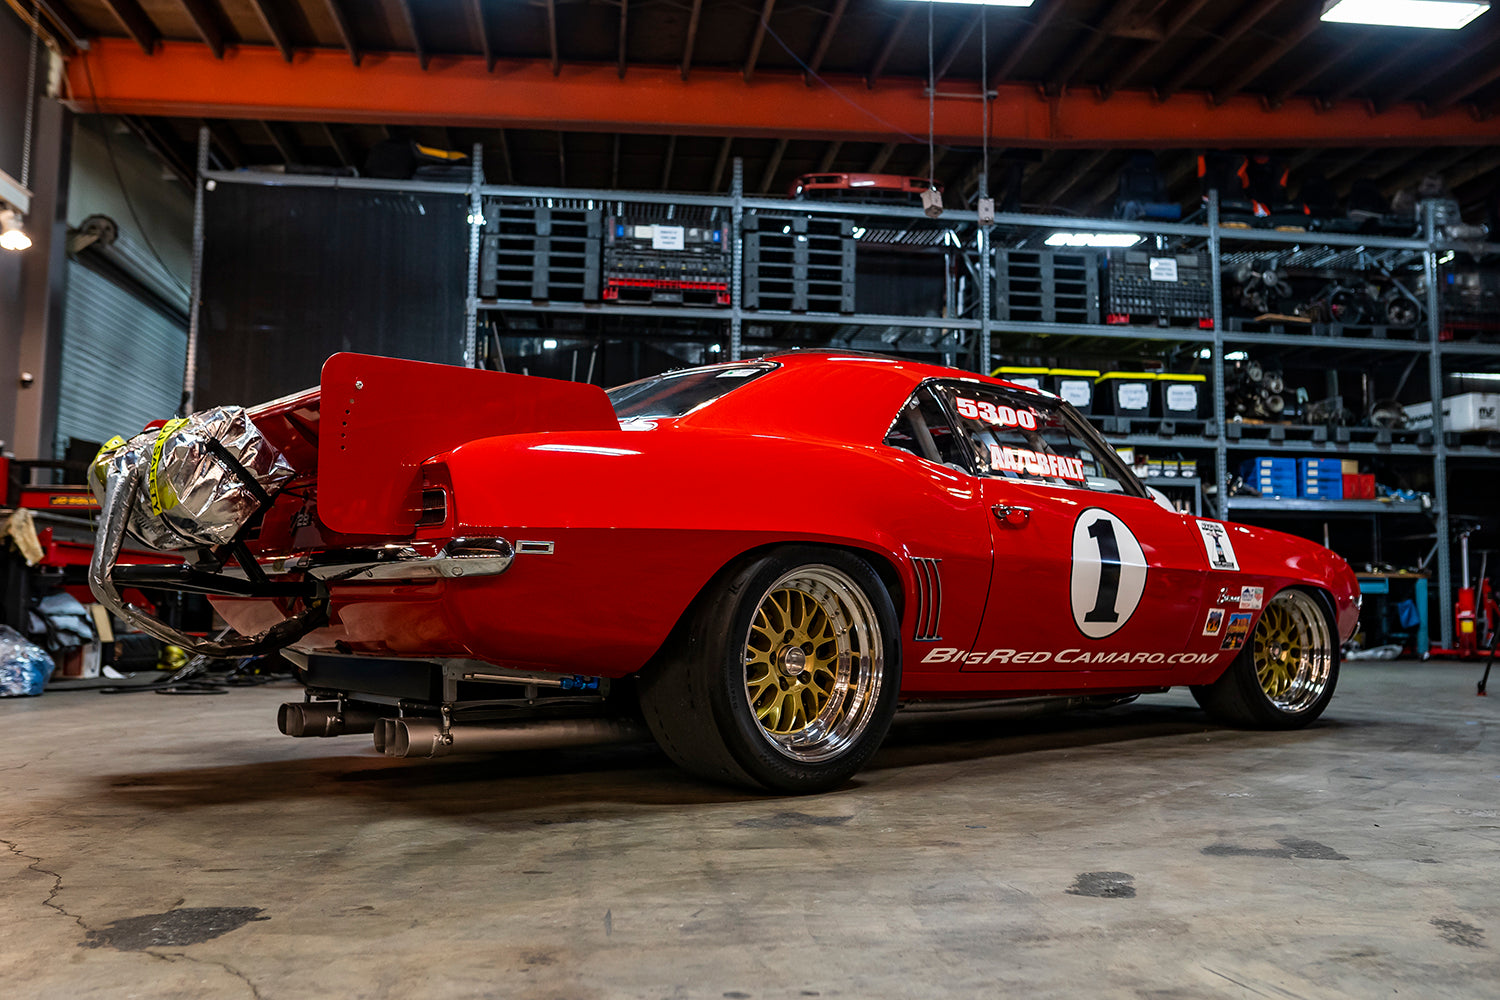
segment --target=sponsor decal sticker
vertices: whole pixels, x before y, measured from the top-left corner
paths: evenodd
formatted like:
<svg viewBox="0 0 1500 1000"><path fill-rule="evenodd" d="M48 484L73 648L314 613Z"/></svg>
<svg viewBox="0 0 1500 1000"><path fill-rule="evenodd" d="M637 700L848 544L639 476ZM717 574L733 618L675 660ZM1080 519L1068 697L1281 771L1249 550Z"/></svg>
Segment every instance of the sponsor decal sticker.
<svg viewBox="0 0 1500 1000"><path fill-rule="evenodd" d="M1247 609L1260 610L1263 605L1264 588L1246 586L1242 588L1239 604L1240 609Z"/></svg>
<svg viewBox="0 0 1500 1000"><path fill-rule="evenodd" d="M1253 615L1248 613L1234 613L1229 616L1227 626L1221 646L1221 650L1238 650L1243 647L1248 637L1250 625Z"/></svg>
<svg viewBox="0 0 1500 1000"><path fill-rule="evenodd" d="M1202 520L1197 520L1197 525L1203 543L1210 567L1215 570L1228 571L1239 571L1239 564L1225 526L1217 522Z"/></svg>
<svg viewBox="0 0 1500 1000"><path fill-rule="evenodd" d="M1202 632L1203 636L1218 636L1223 628L1225 612L1222 608L1213 608L1208 611Z"/></svg>
<svg viewBox="0 0 1500 1000"><path fill-rule="evenodd" d="M1059 478L1082 482L1085 478L1082 460L1044 452L995 444L989 444L990 466L994 471L1009 471L1033 476Z"/></svg>
<svg viewBox="0 0 1500 1000"><path fill-rule="evenodd" d="M1036 411L1028 408L1017 409L983 400L975 400L959 397L955 402L961 416L968 419L977 420L1003 427L1018 427L1025 430L1035 430L1039 424Z"/></svg>
<svg viewBox="0 0 1500 1000"><path fill-rule="evenodd" d="M1053 663L1061 665L1118 663L1135 665L1198 664L1214 662L1218 657L1219 653L1176 653L1128 651L1114 652L1093 652L1077 648L1071 648L1058 651L1002 649L967 651L956 648L938 647L928 651L921 663L954 663L968 665L1004 664L1009 665L1022 664L1031 665Z"/></svg>
<svg viewBox="0 0 1500 1000"><path fill-rule="evenodd" d="M1070 599L1075 623L1083 634L1092 639L1104 639L1124 626L1138 606L1146 584L1147 566L1141 544L1121 519L1102 508L1087 508L1077 518L1073 532Z"/></svg>

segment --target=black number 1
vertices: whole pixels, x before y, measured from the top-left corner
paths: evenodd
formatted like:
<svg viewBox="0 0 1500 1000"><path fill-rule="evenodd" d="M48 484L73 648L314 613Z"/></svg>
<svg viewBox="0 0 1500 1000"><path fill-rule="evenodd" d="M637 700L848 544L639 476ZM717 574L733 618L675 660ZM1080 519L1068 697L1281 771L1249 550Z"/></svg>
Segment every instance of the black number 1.
<svg viewBox="0 0 1500 1000"><path fill-rule="evenodd" d="M1088 535L1098 543L1101 566L1099 588L1094 608L1085 615L1085 621L1091 623L1113 623L1119 620L1115 608L1119 587L1121 568L1118 543L1112 521L1101 517L1088 527Z"/></svg>

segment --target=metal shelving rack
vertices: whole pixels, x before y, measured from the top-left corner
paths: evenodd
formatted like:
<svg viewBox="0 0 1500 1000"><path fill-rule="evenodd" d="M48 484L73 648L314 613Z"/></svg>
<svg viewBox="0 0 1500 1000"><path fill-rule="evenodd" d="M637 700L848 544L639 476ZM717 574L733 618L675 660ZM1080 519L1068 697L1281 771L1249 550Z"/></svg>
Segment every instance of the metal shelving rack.
<svg viewBox="0 0 1500 1000"><path fill-rule="evenodd" d="M1220 517L1241 513L1353 514L1420 513L1420 505L1368 501L1227 499L1229 452L1249 449L1327 454L1388 455L1431 459L1434 476L1432 514L1439 539L1448 537L1448 460L1500 460L1500 448L1448 445L1436 410L1431 444L1312 441L1231 442L1225 434L1225 351L1229 345L1276 345L1344 351L1392 352L1427 356L1431 399L1441 399L1445 358L1500 359L1500 345L1441 342L1437 256L1452 249L1500 253L1500 246L1458 247L1439 239L1430 204L1424 207L1423 238L1409 238L1236 229L1220 226L1217 197L1209 199L1204 225L1001 213L990 226L981 226L975 211L949 208L940 223L955 234L956 250L975 279L956 315L934 316L818 313L744 309L742 305L743 218L746 211L808 211L820 215L877 218L896 225L931 222L919 208L902 205L819 201L814 203L745 195L741 161L734 160L730 192L723 195L581 190L564 188L500 186L484 184L481 148L475 146L470 183L459 184L206 171L200 161L199 186L205 182L426 191L467 194L469 207L468 289L463 336L465 362L477 364L476 322L486 311L695 320L719 324L730 361L746 355L746 323L943 332L944 338L923 345L867 344L850 337L837 346L876 346L895 353L914 350L948 360L966 356L981 360L974 368L989 371L997 358L995 348L1017 338L1067 336L1102 344L1114 341L1181 343L1211 350L1212 436L1115 434L1108 437L1119 445L1165 446L1213 453L1214 504ZM550 302L480 298L477 277L483 198L543 201L548 199L653 206L721 209L732 222L731 305L720 308L592 302ZM992 318L992 284L998 233L1080 229L1185 238L1208 250L1212 272L1212 329L998 321ZM1253 243L1411 252L1421 256L1427 281L1427 338L1412 340L1384 340L1338 336L1226 332L1221 272L1226 244ZM1453 585L1448 546L1437 546L1439 606L1451 606ZM1452 616L1441 614L1443 644L1452 645ZM201 253L202 217L195 218L195 255ZM192 314L196 316L199 291L195 283ZM200 145L207 144L207 130L200 130Z"/></svg>

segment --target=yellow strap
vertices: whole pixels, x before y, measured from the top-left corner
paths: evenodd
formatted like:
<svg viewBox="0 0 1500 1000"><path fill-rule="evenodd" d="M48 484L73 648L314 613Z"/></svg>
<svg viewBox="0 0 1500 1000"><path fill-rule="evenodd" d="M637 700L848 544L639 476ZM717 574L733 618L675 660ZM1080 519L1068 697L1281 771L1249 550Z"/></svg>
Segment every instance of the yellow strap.
<svg viewBox="0 0 1500 1000"><path fill-rule="evenodd" d="M165 423L153 444L151 460L148 469L148 482L153 514L160 516L167 502L163 495L162 485L158 479L158 469L166 440L173 433L188 422L188 418L178 418ZM171 500L174 505L176 500L175 495Z"/></svg>
<svg viewBox="0 0 1500 1000"><path fill-rule="evenodd" d="M127 442L121 435L115 435L105 442L96 454L91 464L94 475L102 486L107 480L107 466L109 457Z"/></svg>

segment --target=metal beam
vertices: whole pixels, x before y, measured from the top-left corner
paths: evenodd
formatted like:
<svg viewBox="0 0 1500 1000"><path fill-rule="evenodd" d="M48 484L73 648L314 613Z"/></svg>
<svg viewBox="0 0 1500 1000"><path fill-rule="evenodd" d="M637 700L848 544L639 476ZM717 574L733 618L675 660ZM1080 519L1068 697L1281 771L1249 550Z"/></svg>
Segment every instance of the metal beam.
<svg viewBox="0 0 1500 1000"><path fill-rule="evenodd" d="M1116 2L1096 27L1092 28L1083 43L1073 47L1071 55L1049 82L1048 89L1054 93L1059 93L1069 85L1076 74L1088 61L1100 45L1125 22L1140 4L1141 0L1116 0Z"/></svg>
<svg viewBox="0 0 1500 1000"><path fill-rule="evenodd" d="M1277 63L1299 44L1322 23L1318 12L1314 11L1274 45L1265 50L1243 70L1238 73L1228 82L1213 92L1214 104L1221 104L1238 93Z"/></svg>
<svg viewBox="0 0 1500 1000"><path fill-rule="evenodd" d="M104 0L104 5L138 45L149 56L161 38L159 31L136 0Z"/></svg>
<svg viewBox="0 0 1500 1000"><path fill-rule="evenodd" d="M891 29L875 60L866 74L865 81L868 88L873 89L912 18L916 9L916 4L907 4L903 9L895 24Z"/></svg>
<svg viewBox="0 0 1500 1000"><path fill-rule="evenodd" d="M703 0L694 0L690 13L680 71L681 78L685 83L689 77Z"/></svg>
<svg viewBox="0 0 1500 1000"><path fill-rule="evenodd" d="M330 16L334 21L344 46L354 66L359 67L362 57L362 52L343 8L341 0L325 0ZM493 61L488 59L489 52L486 47L487 64L493 66ZM477 8L480 0L473 0ZM488 45L488 40L486 36L484 44Z"/></svg>
<svg viewBox="0 0 1500 1000"><path fill-rule="evenodd" d="M1242 36L1280 5L1283 0L1260 0L1256 4L1244 11L1220 36L1214 43L1202 49L1195 57L1172 76L1164 86L1158 88L1158 98L1163 101L1168 100L1201 72L1216 61Z"/></svg>
<svg viewBox="0 0 1500 1000"><path fill-rule="evenodd" d="M1014 70L1031 48L1034 43L1065 4L1066 0L1043 0L1045 6L1035 14L1035 19L1027 32L1008 52L1006 57L991 76L990 85L992 90L1007 81Z"/></svg>
<svg viewBox="0 0 1500 1000"><path fill-rule="evenodd" d="M307 49L289 66L268 46L239 46L232 59L216 60L206 45L175 42L149 58L129 40L104 38L67 64L69 106L91 112L99 100L113 113L155 116L421 124L644 133L888 142L928 132L928 103L922 79L893 78L872 92L848 76L827 76L823 87L808 89L800 72L762 72L747 86L736 69L702 69L686 84L675 67L634 66L626 81L618 80L613 64L579 65L557 78L546 61L497 61L507 85L499 87L480 56L444 57L442 72L424 73L412 54L391 53L356 70L338 49ZM1378 117L1353 104L1321 113L1302 101L1268 112L1257 98L1242 94L1215 108L1207 100L1181 99L1158 105L1144 91L1121 92L1105 104L1086 94L1045 98L1031 85L1007 84L995 91L992 144L1039 148L1356 146L1479 145L1500 143L1500 119L1480 122L1462 108L1425 118L1409 103ZM973 100L939 100L934 107L934 137L944 145L980 145L980 119ZM945 89L978 96L978 84L952 80Z"/></svg>
<svg viewBox="0 0 1500 1000"><path fill-rule="evenodd" d="M1107 99L1117 91L1123 88L1161 48L1167 40L1177 36L1208 2L1208 0L1188 0L1187 4L1169 21L1163 31L1162 37L1141 48L1132 59L1114 72L1100 89L1101 96Z"/></svg>
<svg viewBox="0 0 1500 1000"><path fill-rule="evenodd" d="M222 12L212 0L179 0L180 5L192 21L198 34L213 52L216 58L223 58L225 39Z"/></svg>
<svg viewBox="0 0 1500 1000"><path fill-rule="evenodd" d="M783 137L777 141L763 173L757 193L764 194L769 192L776 174L779 169L789 141Z"/></svg>
<svg viewBox="0 0 1500 1000"><path fill-rule="evenodd" d="M495 49L490 35L484 9L484 0L467 0L467 6L481 45L481 49L485 62L487 70L492 70L496 59Z"/></svg>
<svg viewBox="0 0 1500 1000"><path fill-rule="evenodd" d="M836 0L835 6L828 16L813 53L807 63L807 69L804 75L805 82L810 86L818 73L828 50L835 36L848 4L848 0Z"/></svg>
<svg viewBox="0 0 1500 1000"><path fill-rule="evenodd" d="M629 0L619 0L620 7L618 37L617 73L619 78L623 80L626 74L627 64L628 12Z"/></svg>
<svg viewBox="0 0 1500 1000"><path fill-rule="evenodd" d="M284 23L278 14L268 5L267 0L250 0L262 24L272 38L285 63L291 63L293 58L293 49L290 38Z"/></svg>
<svg viewBox="0 0 1500 1000"><path fill-rule="evenodd" d="M554 77L560 75L560 54L556 18L556 9L555 0L546 0L546 8L547 30L552 74Z"/></svg>
<svg viewBox="0 0 1500 1000"><path fill-rule="evenodd" d="M752 37L750 47L744 67L743 76L746 83L750 82L753 76L758 57L762 47L769 20L775 6L776 0L765 0Z"/></svg>
<svg viewBox="0 0 1500 1000"><path fill-rule="evenodd" d="M413 50L416 54L419 64L423 71L427 69L430 57L417 22L416 10L411 0L401 0L399 5L407 28L412 40Z"/></svg>

